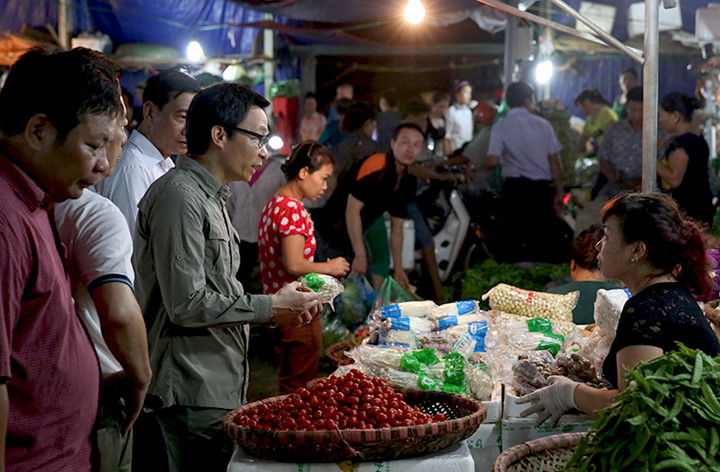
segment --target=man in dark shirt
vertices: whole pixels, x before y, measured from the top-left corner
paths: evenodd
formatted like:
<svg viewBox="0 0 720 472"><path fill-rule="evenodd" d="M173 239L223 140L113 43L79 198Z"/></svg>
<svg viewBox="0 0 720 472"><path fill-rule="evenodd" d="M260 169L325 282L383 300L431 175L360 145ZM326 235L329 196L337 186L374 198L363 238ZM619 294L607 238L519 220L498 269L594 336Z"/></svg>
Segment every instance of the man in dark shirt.
<svg viewBox="0 0 720 472"><path fill-rule="evenodd" d="M117 66L100 54L83 48L52 54L36 51L27 52L14 65L0 94L0 200L4 207L0 215L0 273L5 277L0 299L0 438L0 454L5 460L0 469L12 471L44 470L91 471L91 436L97 413L100 373L94 349L76 315L69 283L53 218L54 203L81 196L84 189L96 184L108 169L107 148L116 131L117 118L122 112ZM49 78L48 71L62 71Z"/></svg>
<svg viewBox="0 0 720 472"><path fill-rule="evenodd" d="M363 276L368 270L368 265L363 234L371 225L387 211L391 216L391 228L390 247L394 268L394 278L402 285L408 286L409 282L402 264L403 222L407 215L407 205L415 196L416 179L407 172L408 166L413 164L422 150L425 135L417 125L405 123L396 128L391 144L391 150L385 154L374 154L355 166L333 194L316 221L317 227L325 242L332 249L329 253L353 254L351 272ZM373 280L375 286L382 280Z"/></svg>

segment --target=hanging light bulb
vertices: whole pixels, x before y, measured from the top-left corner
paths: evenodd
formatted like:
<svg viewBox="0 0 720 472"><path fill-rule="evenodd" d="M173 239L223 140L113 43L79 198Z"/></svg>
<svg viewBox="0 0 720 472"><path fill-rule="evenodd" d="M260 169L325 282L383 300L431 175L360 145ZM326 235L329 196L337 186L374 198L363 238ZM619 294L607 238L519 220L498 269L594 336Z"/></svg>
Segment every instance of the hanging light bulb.
<svg viewBox="0 0 720 472"><path fill-rule="evenodd" d="M193 39L188 45L186 55L189 61L194 62L198 62L202 61L205 56L202 48L200 44L197 40Z"/></svg>
<svg viewBox="0 0 720 472"><path fill-rule="evenodd" d="M411 24L418 24L424 19L425 15L425 9L422 4L420 0L409 0L407 5L404 10L404 16L407 22Z"/></svg>
<svg viewBox="0 0 720 472"><path fill-rule="evenodd" d="M546 60L537 64L536 69L536 81L540 84L545 84L549 82L553 74L553 65L550 60Z"/></svg>

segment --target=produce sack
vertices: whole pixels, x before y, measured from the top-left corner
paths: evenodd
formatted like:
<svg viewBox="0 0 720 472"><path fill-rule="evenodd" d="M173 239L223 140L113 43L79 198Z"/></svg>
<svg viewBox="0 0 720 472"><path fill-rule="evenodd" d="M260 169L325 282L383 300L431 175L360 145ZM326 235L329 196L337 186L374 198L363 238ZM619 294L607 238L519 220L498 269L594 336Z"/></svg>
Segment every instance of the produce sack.
<svg viewBox="0 0 720 472"><path fill-rule="evenodd" d="M364 276L359 276L352 274L343 279L342 283L344 290L335 301L335 307L340 319L346 327L353 328L365 323L368 315L374 308L376 298L377 294Z"/></svg>
<svg viewBox="0 0 720 472"><path fill-rule="evenodd" d="M409 292L403 289L391 276L385 277L385 279L379 291L376 303L378 308L396 303L414 301L422 301L422 298L415 294Z"/></svg>
<svg viewBox="0 0 720 472"><path fill-rule="evenodd" d="M483 301L489 297L489 305L494 309L530 318L543 318L568 322L572 322L572 311L576 304L579 296L579 290L564 295L529 291L502 283L492 288L489 292L482 296Z"/></svg>
<svg viewBox="0 0 720 472"><path fill-rule="evenodd" d="M597 294L594 306L594 317L596 325L591 334L580 350L580 354L590 360L597 371L602 374L602 366L616 335L616 330L622 310L630 295L628 291L621 289L609 290L599 289Z"/></svg>

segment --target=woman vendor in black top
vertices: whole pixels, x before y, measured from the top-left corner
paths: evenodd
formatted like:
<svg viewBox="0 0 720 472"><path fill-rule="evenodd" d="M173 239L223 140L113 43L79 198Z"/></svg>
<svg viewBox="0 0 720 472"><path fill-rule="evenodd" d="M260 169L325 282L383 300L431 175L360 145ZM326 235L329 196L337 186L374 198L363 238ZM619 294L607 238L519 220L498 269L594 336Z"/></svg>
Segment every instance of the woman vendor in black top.
<svg viewBox="0 0 720 472"><path fill-rule="evenodd" d="M669 93L661 100L659 108L659 125L665 131L675 136L668 148L663 159L658 163L657 172L664 186L677 202L681 209L694 219L711 226L715 212L708 177L708 166L709 148L703 136L698 134L692 122L694 110L700 107L698 100L683 93Z"/></svg>
<svg viewBox="0 0 720 472"><path fill-rule="evenodd" d="M616 394L625 388L625 373L639 363L651 360L677 348L677 341L716 357L720 352L720 343L692 295L705 295L712 289L709 262L704 253L711 241L699 223L684 216L675 201L667 195L657 193L622 194L609 201L602 210L604 236L599 244L599 264L605 278L621 280L632 294L622 310L615 339L603 366L603 375L613 389L599 389L578 383L561 376L551 377L552 384L520 399L519 403L534 403L523 415L538 412L539 424L550 418L556 423L562 414L573 408L592 413L607 406Z"/></svg>

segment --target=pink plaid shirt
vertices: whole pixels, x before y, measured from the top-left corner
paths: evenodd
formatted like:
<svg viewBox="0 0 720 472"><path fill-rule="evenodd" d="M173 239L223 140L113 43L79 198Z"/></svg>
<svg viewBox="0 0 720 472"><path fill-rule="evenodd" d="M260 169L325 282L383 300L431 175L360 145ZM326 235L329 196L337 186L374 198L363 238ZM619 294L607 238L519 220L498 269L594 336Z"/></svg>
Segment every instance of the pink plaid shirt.
<svg viewBox="0 0 720 472"><path fill-rule="evenodd" d="M3 207L0 217L0 272L3 278L3 288L0 292L0 378L6 384L9 396L9 415L6 445L6 470L13 471L49 470L76 471L89 471L91 466L91 435L97 412L100 378L99 369L95 352L75 312L69 282L61 255L52 215L53 205L42 189L24 172L6 156L0 153L0 201Z"/></svg>

